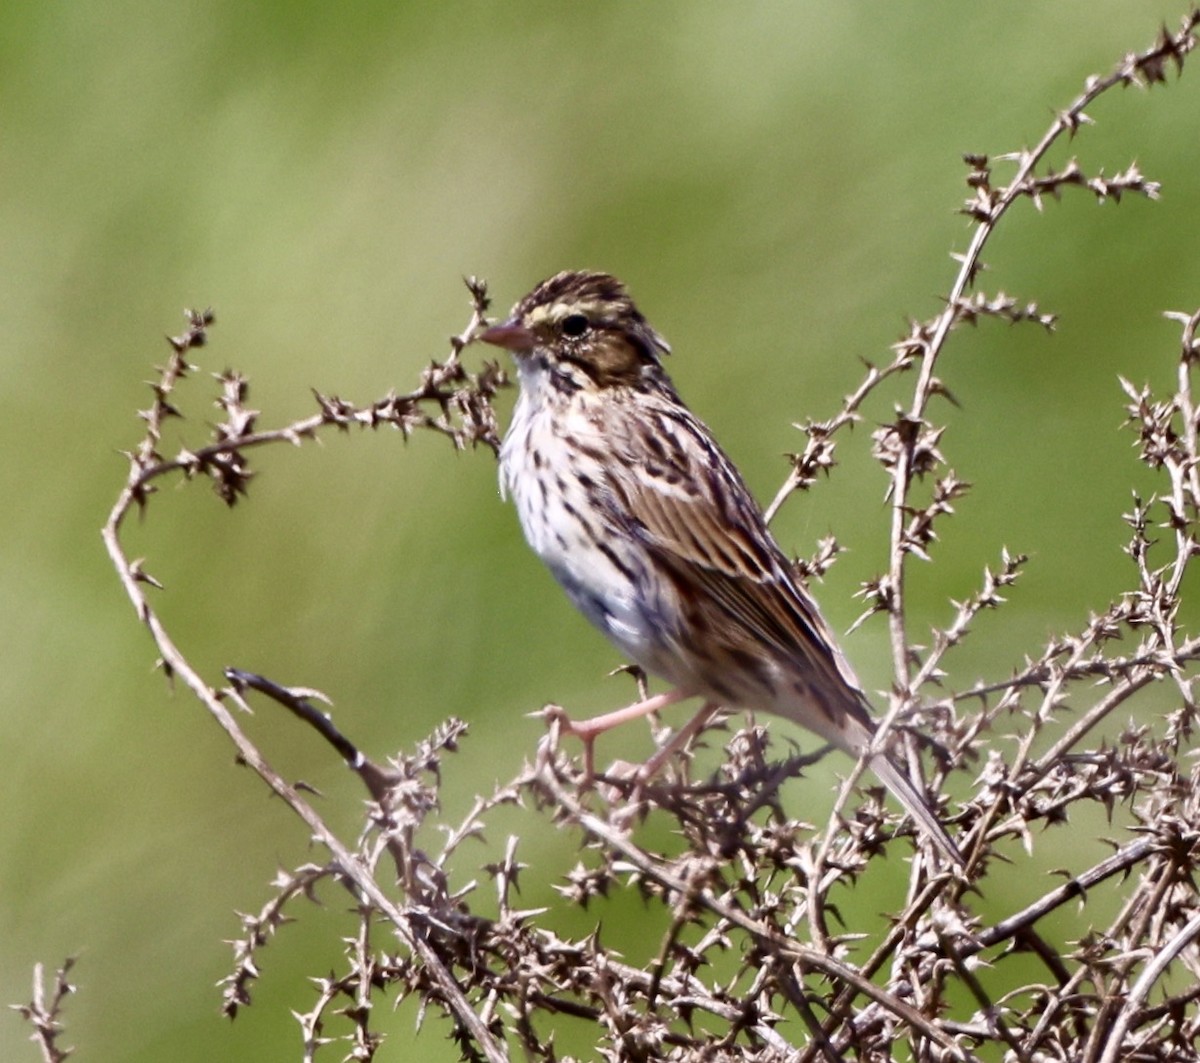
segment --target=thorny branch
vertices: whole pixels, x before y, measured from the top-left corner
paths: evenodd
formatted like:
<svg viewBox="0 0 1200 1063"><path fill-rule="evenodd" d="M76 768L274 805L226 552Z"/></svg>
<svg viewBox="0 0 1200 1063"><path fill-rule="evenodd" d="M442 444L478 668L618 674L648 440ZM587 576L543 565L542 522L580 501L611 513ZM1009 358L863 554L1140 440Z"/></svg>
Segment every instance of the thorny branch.
<svg viewBox="0 0 1200 1063"><path fill-rule="evenodd" d="M10 1006L16 1011L34 1028L31 1037L39 1046L44 1063L63 1063L74 1050L61 1046L58 1042L64 1031L61 1021L62 1008L66 997L76 989L67 979L75 963L75 958L68 958L57 971L52 989L47 995L43 966L39 963L34 966L32 1000L27 1004Z"/></svg>
<svg viewBox="0 0 1200 1063"><path fill-rule="evenodd" d="M777 785L805 761L771 762L763 729L705 730L695 742L724 741L720 766L710 778L696 778L691 748L658 779L637 789L617 776L588 791L579 767L549 740L513 780L480 797L459 823L439 823L439 784L466 731L453 720L407 755L376 765L311 704L313 694L228 668L229 688L213 688L170 637L146 591L157 582L122 549L121 528L130 510L145 508L164 477L207 477L229 505L247 493L254 447L307 441L330 426L434 430L460 446L498 441L490 401L504 377L495 365L471 375L459 357L487 318L485 287L471 281L472 319L412 391L363 407L317 395L317 412L280 429L261 430L239 373L219 377L222 420L207 446L163 456L163 430L213 318L194 312L157 378L125 486L103 531L110 557L168 675L180 678L226 732L241 758L301 818L326 857L278 874L271 899L243 921L224 995L227 1015L249 1005L262 951L303 906L335 882L355 899L339 971L318 980L310 1009L298 1016L306 1061L334 1040L352 1060L372 1060L382 1041L370 1018L376 1000L413 998L445 1019L465 1059L566 1060L558 1044L579 1029L587 1052L609 1060L752 1061L923 1059L1194 1060L1200 1031L1200 903L1194 882L1200 861L1200 796L1192 744L1197 718L1192 689L1200 636L1181 627L1180 606L1200 533L1200 413L1193 397L1200 312L1171 315L1183 332L1174 394L1124 383L1141 462L1164 477L1161 494L1134 501L1129 515L1130 590L1074 633L1058 636L1004 678L951 689L952 657L982 610L1000 608L1025 559L1005 551L944 627L912 640L904 606L908 557L934 554L938 529L970 489L948 468L930 403L950 392L934 370L955 327L985 318L1053 327L1053 316L1004 294L972 293L985 244L1012 205L1079 188L1102 200L1158 190L1132 166L1111 177L1088 176L1075 160L1057 172L1043 168L1050 147L1091 121L1084 110L1116 85L1158 83L1192 51L1200 14L1192 12L1181 27L1088 84L1033 148L1000 158L1015 171L998 186L986 156L968 156L972 239L939 316L911 327L883 368L872 367L833 418L803 426L809 441L769 510L834 466L834 441L887 379L917 369L911 400L873 441L890 483L891 549L886 571L863 589L869 614L884 612L891 629L896 685L887 725L926 733L939 747L929 785L970 859L967 878L936 875L920 856L883 925L864 917L852 888L914 842L878 791L844 788L827 831L788 817ZM250 692L274 700L316 728L362 777L371 801L362 834L351 844L338 838L304 795L277 775L228 711ZM1093 807L1132 825L1138 836L1019 909L1006 906L1002 864L1056 839L1068 818ZM640 895L661 935L645 956L621 956L604 945L605 929L574 940L552 930L543 910L518 907L520 879L533 873L555 884L564 904L606 915L628 893ZM481 838L500 806L521 806L579 842L574 867L530 870L514 837L475 875L463 843ZM66 966L48 1002L38 972L32 1005L22 1006L47 1059L58 1060ZM1091 736L1154 683L1174 691L1173 709L1096 743ZM1015 748L996 744L993 730L1011 717L1020 721ZM803 571L819 576L838 555L830 539ZM1115 916L1103 885L1120 877L1123 889ZM942 789L949 777L964 795L952 807ZM650 815L666 830L641 830Z"/></svg>
<svg viewBox="0 0 1200 1063"><path fill-rule="evenodd" d="M426 938L427 932L411 908L403 911L295 787L278 774L240 728L225 702L233 692L210 686L173 641L142 589L157 582L146 574L140 561L126 557L120 539L121 526L132 507L144 509L158 479L171 472L209 474L223 500L232 505L250 482L243 450L277 440L297 444L326 424L344 428L355 422L372 427L389 422L404 431L421 424L450 436L461 445L460 432L488 440L490 409L486 399L503 378L495 368L472 379L457 361L464 340L456 336L451 358L428 369L418 390L397 404L392 396L364 410L318 396L321 413L276 432L255 433L256 412L245 407L246 385L236 372L221 374L222 395L217 402L229 418L215 427L216 440L212 445L165 460L159 453L164 420L180 413L172 401L175 390L193 368L185 359L192 350L204 346L213 317L210 312L190 312L186 333L170 339L171 357L153 386L154 402L141 416L148 424L142 442L129 456L130 474L102 532L105 545L137 613L152 635L166 675L181 678L234 744L240 761L252 769L308 825L314 839L329 851L340 880L384 916L407 949L420 958L431 990L483 1057L496 1062L507 1056L471 1007L460 986ZM471 280L473 311L468 331L473 331L485 317L488 303L484 285ZM468 428L455 429L445 417L430 417L420 405L432 401L445 411L456 406ZM458 391L445 390L452 381L462 383Z"/></svg>

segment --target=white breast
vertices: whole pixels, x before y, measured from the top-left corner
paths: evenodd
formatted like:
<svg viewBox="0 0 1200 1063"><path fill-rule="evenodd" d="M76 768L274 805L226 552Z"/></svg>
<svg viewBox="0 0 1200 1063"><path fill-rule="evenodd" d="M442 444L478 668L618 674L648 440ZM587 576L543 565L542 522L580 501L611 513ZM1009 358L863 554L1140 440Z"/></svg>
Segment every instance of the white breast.
<svg viewBox="0 0 1200 1063"><path fill-rule="evenodd" d="M644 561L610 505L598 508L578 483L581 476L597 486L606 483L605 469L588 453L601 450L606 443L576 397L555 392L545 365L532 356L518 362L521 394L501 450L501 490L514 500L526 540L552 573L576 607L634 661L652 667L654 635L661 624L644 589ZM546 414L552 402L557 406L553 420Z"/></svg>

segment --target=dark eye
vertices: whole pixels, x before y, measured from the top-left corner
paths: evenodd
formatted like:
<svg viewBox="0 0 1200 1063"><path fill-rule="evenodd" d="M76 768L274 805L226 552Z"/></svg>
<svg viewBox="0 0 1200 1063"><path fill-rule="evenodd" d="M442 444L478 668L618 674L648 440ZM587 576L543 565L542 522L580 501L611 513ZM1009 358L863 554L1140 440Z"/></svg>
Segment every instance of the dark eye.
<svg viewBox="0 0 1200 1063"><path fill-rule="evenodd" d="M582 314L570 314L562 320L561 327L563 334L569 337L578 337L583 335L587 331L589 324L587 317Z"/></svg>

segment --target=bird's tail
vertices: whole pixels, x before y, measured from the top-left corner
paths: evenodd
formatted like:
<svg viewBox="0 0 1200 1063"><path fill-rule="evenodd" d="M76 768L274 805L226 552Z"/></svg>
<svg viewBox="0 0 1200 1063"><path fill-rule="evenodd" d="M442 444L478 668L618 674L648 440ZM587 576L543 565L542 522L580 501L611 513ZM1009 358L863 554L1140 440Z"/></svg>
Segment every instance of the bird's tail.
<svg viewBox="0 0 1200 1063"><path fill-rule="evenodd" d="M870 758L869 765L873 772L887 787L940 850L956 867L963 868L966 864L963 855L947 833L926 799L905 773L882 751Z"/></svg>

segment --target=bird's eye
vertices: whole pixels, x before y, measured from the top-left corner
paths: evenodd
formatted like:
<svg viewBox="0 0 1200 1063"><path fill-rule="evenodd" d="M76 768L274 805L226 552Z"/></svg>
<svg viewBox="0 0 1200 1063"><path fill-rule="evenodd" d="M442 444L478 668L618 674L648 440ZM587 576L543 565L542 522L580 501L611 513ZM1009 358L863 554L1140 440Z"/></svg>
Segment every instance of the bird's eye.
<svg viewBox="0 0 1200 1063"><path fill-rule="evenodd" d="M589 324L587 317L584 314L570 314L562 320L561 327L563 334L569 337L578 337L583 335L587 331Z"/></svg>

